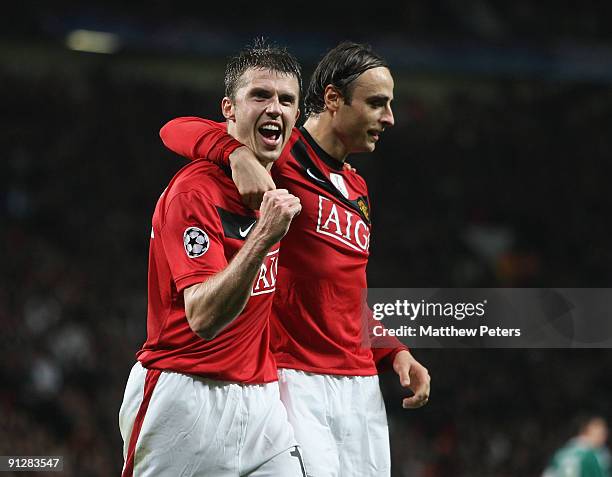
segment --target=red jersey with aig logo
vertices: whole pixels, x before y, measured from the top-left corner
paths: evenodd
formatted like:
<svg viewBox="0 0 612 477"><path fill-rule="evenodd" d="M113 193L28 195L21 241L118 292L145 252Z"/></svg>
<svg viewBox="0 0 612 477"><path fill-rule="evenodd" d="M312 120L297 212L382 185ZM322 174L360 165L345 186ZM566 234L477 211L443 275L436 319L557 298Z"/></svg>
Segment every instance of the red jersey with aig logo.
<svg viewBox="0 0 612 477"><path fill-rule="evenodd" d="M368 375L376 374L376 368L370 348L364 345L362 311L363 291L367 288L366 269L369 255L370 229L369 200L365 181L356 173L344 171L343 164L326 154L309 135L305 129L295 129L286 148L273 168L272 174L277 187L287 189L298 196L302 202L302 212L295 218L291 229L283 239L283 249L279 262L279 278L285 281L286 286L277 289L272 316L272 347L279 367L329 374Z"/></svg>
<svg viewBox="0 0 612 477"><path fill-rule="evenodd" d="M276 365L269 347L270 333L269 318L277 279L279 247L277 243L268 253L254 283L250 298L244 310L212 340L203 340L191 330L186 317L183 290L203 281L224 269L240 248L257 220L257 214L243 206L234 184L223 169L209 161L199 160L188 165L178 172L160 198L154 211L149 254L147 340L136 356L145 368L159 369L203 376L217 380L254 384L277 381Z"/></svg>
<svg viewBox="0 0 612 477"><path fill-rule="evenodd" d="M271 346L279 367L324 374L353 375L372 375L377 373L377 365L388 365L397 352L406 348L397 339L386 337L379 341L376 348L371 348L364 334L364 291L367 287L366 268L368 260L371 228L370 205L366 183L356 172L344 170L343 164L322 150L304 128L295 128L282 154L270 170L276 186L287 189L301 200L302 212L294 218L288 233L282 240L277 283L271 318L272 335ZM169 148L188 158L207 157L222 164L230 152L242 145L224 133L225 124L190 117L173 120L162 129L162 139Z"/></svg>

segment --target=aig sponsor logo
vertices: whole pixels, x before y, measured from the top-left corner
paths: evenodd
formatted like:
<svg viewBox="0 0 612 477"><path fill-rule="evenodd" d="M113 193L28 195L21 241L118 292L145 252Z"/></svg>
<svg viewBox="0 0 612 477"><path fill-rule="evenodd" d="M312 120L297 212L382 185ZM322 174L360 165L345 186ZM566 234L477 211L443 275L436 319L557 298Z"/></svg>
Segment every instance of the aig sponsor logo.
<svg viewBox="0 0 612 477"><path fill-rule="evenodd" d="M278 255L279 249L269 252L261 266L260 271L254 283L251 296L254 296L273 292L275 289L276 280L278 272Z"/></svg>
<svg viewBox="0 0 612 477"><path fill-rule="evenodd" d="M329 236L343 243L353 249L358 251L367 252L370 240L370 231L368 226L361 218L358 214L349 211L342 207L338 207L333 201L319 195L319 207L317 225L316 231L321 234Z"/></svg>

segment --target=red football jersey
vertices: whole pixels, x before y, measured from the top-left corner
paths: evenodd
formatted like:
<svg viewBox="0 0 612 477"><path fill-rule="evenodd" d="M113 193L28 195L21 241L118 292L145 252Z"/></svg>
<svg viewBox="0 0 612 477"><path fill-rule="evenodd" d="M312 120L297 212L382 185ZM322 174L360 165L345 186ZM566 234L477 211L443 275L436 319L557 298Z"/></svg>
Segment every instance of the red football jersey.
<svg viewBox="0 0 612 477"><path fill-rule="evenodd" d="M320 148L306 130L302 128L294 130L281 156L272 168L272 175L277 187L287 189L301 200L302 212L296 217L284 239L279 261L278 283L272 310L272 346L278 366L317 373L347 375L372 375L377 373L376 364L388 365L397 352L407 348L394 338L378 339L377 348L369 348L364 323L369 319L364 317L364 292L367 287L366 268L368 259L371 228L370 205L366 183L357 173L344 170L343 165ZM209 159L224 163L239 143L225 134L225 124L195 118L173 120L163 128L161 134L166 145L179 154L195 159L205 153Z"/></svg>
<svg viewBox="0 0 612 477"><path fill-rule="evenodd" d="M224 170L209 161L199 160L188 165L178 172L158 201L153 217L149 256L147 340L136 356L145 368L162 369L203 376L216 380L247 383L265 383L277 380L275 361L269 349L270 330L269 318L278 270L278 243L269 251L253 286L250 299L242 313L212 340L203 340L192 331L186 319L183 290L201 282L223 269L240 248L257 220L257 213L243 206L234 184Z"/></svg>

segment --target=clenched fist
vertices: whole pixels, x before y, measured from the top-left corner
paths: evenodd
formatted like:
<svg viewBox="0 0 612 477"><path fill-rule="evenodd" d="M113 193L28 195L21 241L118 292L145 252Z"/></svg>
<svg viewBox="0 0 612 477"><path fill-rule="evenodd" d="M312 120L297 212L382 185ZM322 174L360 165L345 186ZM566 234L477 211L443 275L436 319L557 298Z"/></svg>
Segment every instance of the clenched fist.
<svg viewBox="0 0 612 477"><path fill-rule="evenodd" d="M269 246L271 246L280 240L288 231L291 221L301 210L300 200L285 189L275 189L264 193L260 209L260 217L253 233L260 237Z"/></svg>

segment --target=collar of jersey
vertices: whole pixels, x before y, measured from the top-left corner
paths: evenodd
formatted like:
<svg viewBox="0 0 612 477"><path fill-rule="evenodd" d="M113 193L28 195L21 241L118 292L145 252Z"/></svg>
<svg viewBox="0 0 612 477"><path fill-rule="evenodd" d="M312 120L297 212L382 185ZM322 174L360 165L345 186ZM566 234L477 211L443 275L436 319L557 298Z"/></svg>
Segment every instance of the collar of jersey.
<svg viewBox="0 0 612 477"><path fill-rule="evenodd" d="M299 129L307 143L311 146L319 158L327 165L331 168L338 171L342 171L344 166L343 162L336 159L323 150L320 146L303 126L299 128Z"/></svg>

